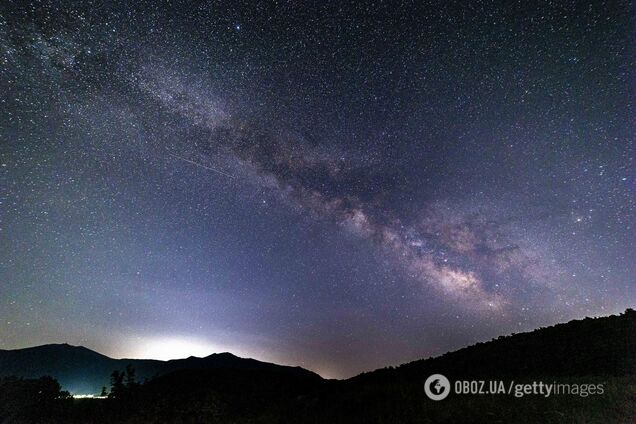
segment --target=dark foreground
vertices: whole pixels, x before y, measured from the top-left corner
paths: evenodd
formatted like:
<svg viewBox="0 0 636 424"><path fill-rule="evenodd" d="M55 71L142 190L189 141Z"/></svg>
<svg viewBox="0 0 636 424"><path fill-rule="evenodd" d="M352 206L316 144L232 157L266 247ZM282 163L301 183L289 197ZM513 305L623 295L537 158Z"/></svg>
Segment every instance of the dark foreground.
<svg viewBox="0 0 636 424"><path fill-rule="evenodd" d="M3 379L0 385L0 423L314 423L573 423L636 423L636 312L629 310L623 315L577 321L503 338L480 344L435 358L371 372L343 381L327 381L313 374L286 368L240 369L184 369L175 371L141 384L134 382L134 374L117 374L108 399L74 399L67 396L53 378L29 379ZM546 397L541 395L487 394L475 395L451 393L446 399L434 402L425 395L423 386L427 377L435 373L445 374L452 383L456 380L499 380L516 384L537 382L565 384L579 387L602 386L602 394L563 394Z"/></svg>

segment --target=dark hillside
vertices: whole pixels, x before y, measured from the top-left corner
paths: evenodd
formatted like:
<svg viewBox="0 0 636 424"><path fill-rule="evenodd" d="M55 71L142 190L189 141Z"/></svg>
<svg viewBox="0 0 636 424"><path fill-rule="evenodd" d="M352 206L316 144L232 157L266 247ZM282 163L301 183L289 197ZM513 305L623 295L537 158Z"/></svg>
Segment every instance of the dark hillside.
<svg viewBox="0 0 636 424"><path fill-rule="evenodd" d="M127 383L106 400L70 400L55 392L55 385L47 379L23 381L9 378L2 381L0 393L7 402L7 411L0 410L0 417L13 416L15 422L32 422L34 400L44 392L37 387L48 387L47 414L38 414L39 422L110 423L291 423L483 423L490 422L513 423L636 423L636 312L628 310L622 315L574 321L481 343L434 358L416 361L394 368L387 368L363 374L348 380L325 380L307 370L239 358L228 353L166 362L114 360L83 348L60 345L0 352L1 372L18 371L31 374L46 370L58 371L54 377L79 378L86 372L105 373L107 366L122 370L129 362L147 374L154 370L160 375L143 384ZM458 380L494 380L524 384L539 382L603 387L602 393L582 396L575 394L515 396L511 393L487 394L458 394L451 390L447 398L436 403L424 394L424 382L430 374L443 373L453 383Z"/></svg>

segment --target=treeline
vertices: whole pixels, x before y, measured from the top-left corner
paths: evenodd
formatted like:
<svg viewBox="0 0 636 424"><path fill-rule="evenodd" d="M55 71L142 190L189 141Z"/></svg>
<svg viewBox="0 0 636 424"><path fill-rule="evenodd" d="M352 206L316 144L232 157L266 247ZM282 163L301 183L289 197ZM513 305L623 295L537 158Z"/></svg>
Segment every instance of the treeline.
<svg viewBox="0 0 636 424"><path fill-rule="evenodd" d="M19 422L37 423L56 422L73 408L73 399L67 391L63 391L57 381L51 377L43 377L36 379L24 379L13 377L0 378L0 422L4 423Z"/></svg>
<svg viewBox="0 0 636 424"><path fill-rule="evenodd" d="M63 391L57 380L49 376L40 377L39 379L11 377L0 378L0 423L37 423L100 422L125 422L141 407L147 406L140 402L143 383L137 382L135 378L135 369L130 365L124 370L115 370L111 375L111 384L110 388L103 387L99 397L92 399L74 399L68 391Z"/></svg>
<svg viewBox="0 0 636 424"><path fill-rule="evenodd" d="M499 337L488 342L479 343L438 357L415 361L395 368L390 367L362 374L349 380L353 384L364 382L379 382L384 383L417 379L435 373L444 373L447 377L460 378L500 378L519 375L530 377L548 375L555 377L562 376L609 375L617 376L636 373L636 311L628 308L623 314L597 318L586 318L535 330L531 332Z"/></svg>

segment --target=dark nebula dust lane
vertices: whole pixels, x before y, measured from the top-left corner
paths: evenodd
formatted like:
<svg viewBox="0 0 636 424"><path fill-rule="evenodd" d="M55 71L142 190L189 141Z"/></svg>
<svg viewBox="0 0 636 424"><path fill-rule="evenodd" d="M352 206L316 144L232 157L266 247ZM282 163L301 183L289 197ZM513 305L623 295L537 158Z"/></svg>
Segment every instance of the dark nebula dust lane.
<svg viewBox="0 0 636 424"><path fill-rule="evenodd" d="M473 343L574 318L618 313L636 302L634 255L634 80L633 11L630 2L538 2L531 4L424 2L331 2L304 4L293 2L140 2L136 4L62 1L7 2L0 9L0 349L54 342L81 344L115 357L181 357L227 351L264 360L303 366L328 377L340 377L441 353Z"/></svg>

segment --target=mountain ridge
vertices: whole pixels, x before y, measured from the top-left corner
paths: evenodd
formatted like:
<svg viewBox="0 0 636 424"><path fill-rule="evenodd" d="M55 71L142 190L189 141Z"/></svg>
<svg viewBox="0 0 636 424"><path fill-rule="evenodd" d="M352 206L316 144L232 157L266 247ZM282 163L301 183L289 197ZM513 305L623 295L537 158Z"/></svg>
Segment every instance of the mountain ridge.
<svg viewBox="0 0 636 424"><path fill-rule="evenodd" d="M346 380L328 380L301 368L278 365L236 356L228 352L213 354L203 358L188 358L168 361L112 359L83 347L74 347L66 344L31 348L25 351L32 362L24 361L21 366L28 369L39 352L64 352L71 358L84 358L83 366L64 364L64 355L47 359L49 370L63 364L55 373L49 373L61 382L70 381L77 385L92 372L106 379L114 369L122 370L130 362L139 376L152 375L146 384L127 384L122 388L113 387L109 400L83 399L60 400L60 386L50 378L0 379L0 399L15 399L10 402L0 402L0 419L5 408L5 416L28 417L23 422L93 423L97 424L119 422L128 424L177 422L264 423L384 423L389 422L412 423L498 422L515 423L540 422L549 424L574 423L619 423L636 422L636 311L628 309L620 315L576 320L523 333L499 337L435 357L363 373ZM442 374L450 380L456 392L457 383L499 381L519 385L542 383L599 389L598 394L561 393L557 396L532 395L519 397L515 394L451 392L443 402L432 401L424 394L424 383L432 374ZM6 357L18 357L25 352L0 351L0 376L10 372ZM38 400L47 386L50 394L48 410ZM33 414L48 420L52 413L56 420L43 421L32 419ZM93 389L99 385L89 378L84 384ZM35 363L41 371L44 363ZM38 370L30 369L31 374L38 374Z"/></svg>
<svg viewBox="0 0 636 424"><path fill-rule="evenodd" d="M477 350L482 359L491 354L485 351L506 344L506 355L510 356L511 345L524 359L525 364L517 363L517 369L506 363L505 358L494 358L491 362L496 367L480 364L480 372L474 372L468 369L462 369L465 376L494 373L537 372L571 375L577 374L586 375L593 371L613 374L636 373L636 311L628 307L622 314L597 317L586 317L535 329L530 331L499 336L488 341L480 342L432 357L419 359L401 364L364 372L352 377L348 380L362 379L389 371L405 371L409 373L421 367L433 363L442 368L445 361L456 362L458 358L468 353L473 356ZM531 359L543 356L537 351L542 348L546 351L555 351L561 356L560 360L537 369L537 364ZM618 350L608 348L607 343L610 339L615 344L619 344ZM527 350L521 352L522 349L535 349L534 355L529 355ZM586 333L587 338L582 338L580 333ZM580 356L589 356L584 361ZM507 370L504 365L509 365Z"/></svg>
<svg viewBox="0 0 636 424"><path fill-rule="evenodd" d="M528 332L507 335L461 348L439 356L420 359L394 367L387 367L361 373L348 379L338 380L348 383L398 381L420 379L428 373L444 372L451 376L466 378L487 375L537 375L545 372L555 375L587 375L594 371L617 375L636 372L636 311L628 308L623 314L581 319L539 328ZM301 375L316 381L326 380L317 374L301 367L268 363L251 358L241 358L230 352L213 353L207 356L165 360L150 359L112 358L82 346L60 343L9 350L0 350L0 376L39 377L43 375L50 375L58 379L63 387L73 393L98 393L103 385L108 387L110 374L113 370L122 370L129 364L134 367L139 381L187 369L272 370ZM478 369L473 366L476 359L482 363Z"/></svg>
<svg viewBox="0 0 636 424"><path fill-rule="evenodd" d="M292 374L296 373L312 378L323 379L319 375L303 368L265 362L250 358L243 358L228 352L213 353L204 357L191 356L187 358L164 360L152 359L112 358L80 345L78 346L65 343L54 343L11 350L0 350L0 377L15 376L30 378L35 378L47 375L56 378L64 389L76 394L95 394L100 392L102 387L110 386L110 374L115 370L124 370L128 364L134 368L138 380L140 381L184 369L231 369L252 370L273 369Z"/></svg>

